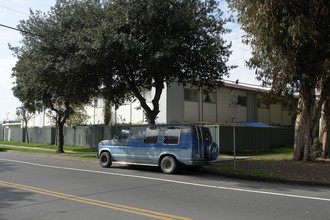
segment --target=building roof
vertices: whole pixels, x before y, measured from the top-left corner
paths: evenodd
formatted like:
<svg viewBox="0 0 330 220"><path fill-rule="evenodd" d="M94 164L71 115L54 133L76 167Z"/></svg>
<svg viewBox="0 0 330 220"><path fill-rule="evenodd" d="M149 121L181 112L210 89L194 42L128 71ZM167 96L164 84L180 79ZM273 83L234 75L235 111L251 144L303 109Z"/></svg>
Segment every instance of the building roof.
<svg viewBox="0 0 330 220"><path fill-rule="evenodd" d="M225 87L237 89L248 90L248 91L261 92L266 93L270 90L265 89L267 88L262 88L255 86L257 87L246 86L239 83L237 84L233 83L229 83L225 82L223 84Z"/></svg>

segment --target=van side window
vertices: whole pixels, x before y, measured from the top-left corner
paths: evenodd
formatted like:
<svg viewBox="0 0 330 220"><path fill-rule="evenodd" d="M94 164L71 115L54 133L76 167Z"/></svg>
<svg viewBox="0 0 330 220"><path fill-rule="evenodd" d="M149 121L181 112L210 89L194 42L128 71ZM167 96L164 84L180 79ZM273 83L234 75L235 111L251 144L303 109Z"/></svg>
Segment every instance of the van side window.
<svg viewBox="0 0 330 220"><path fill-rule="evenodd" d="M116 138L118 140L127 140L128 138L130 129L128 128L124 128L122 129L117 133Z"/></svg>
<svg viewBox="0 0 330 220"><path fill-rule="evenodd" d="M159 127L149 126L151 127L147 127L145 134L144 143L147 144L156 144L158 140L159 131Z"/></svg>
<svg viewBox="0 0 330 220"><path fill-rule="evenodd" d="M167 127L165 131L163 143L166 144L178 144L180 135L180 127Z"/></svg>
<svg viewBox="0 0 330 220"><path fill-rule="evenodd" d="M145 136L145 131L146 131L145 127L132 127L131 130L131 139L135 139L144 138Z"/></svg>

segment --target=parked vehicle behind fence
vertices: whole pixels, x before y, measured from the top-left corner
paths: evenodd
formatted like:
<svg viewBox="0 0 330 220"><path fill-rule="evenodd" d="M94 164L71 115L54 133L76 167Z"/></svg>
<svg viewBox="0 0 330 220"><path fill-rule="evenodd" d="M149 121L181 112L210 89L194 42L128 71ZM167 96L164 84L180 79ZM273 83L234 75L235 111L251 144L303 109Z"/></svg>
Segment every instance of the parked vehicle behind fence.
<svg viewBox="0 0 330 220"><path fill-rule="evenodd" d="M102 140L98 146L98 155L101 167L110 167L113 162L123 162L129 164L154 165L159 166L163 172L168 174L175 173L179 165L198 166L207 164L217 159L219 152L219 148L217 144L212 141L212 137L209 128L198 125L190 125L181 124L177 125L152 125L130 126L121 128L112 140Z"/></svg>

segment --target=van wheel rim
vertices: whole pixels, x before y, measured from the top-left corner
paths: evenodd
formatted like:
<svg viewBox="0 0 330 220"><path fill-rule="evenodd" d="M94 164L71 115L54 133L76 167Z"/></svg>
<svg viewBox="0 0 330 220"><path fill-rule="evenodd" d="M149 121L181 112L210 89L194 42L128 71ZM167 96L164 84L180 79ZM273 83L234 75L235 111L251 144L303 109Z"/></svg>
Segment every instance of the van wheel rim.
<svg viewBox="0 0 330 220"><path fill-rule="evenodd" d="M101 159L102 164L103 163L106 163L107 161L107 159L104 155Z"/></svg>
<svg viewBox="0 0 330 220"><path fill-rule="evenodd" d="M165 161L165 162L164 166L165 164L165 169L169 169L168 170L172 168L173 165L171 161L169 160Z"/></svg>

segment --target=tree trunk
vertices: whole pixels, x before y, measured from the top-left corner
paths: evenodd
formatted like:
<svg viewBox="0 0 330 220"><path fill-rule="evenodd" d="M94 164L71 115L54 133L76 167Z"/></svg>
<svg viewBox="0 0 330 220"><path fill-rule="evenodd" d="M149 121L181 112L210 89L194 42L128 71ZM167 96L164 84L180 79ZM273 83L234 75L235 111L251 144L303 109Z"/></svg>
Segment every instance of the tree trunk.
<svg viewBox="0 0 330 220"><path fill-rule="evenodd" d="M57 122L57 144L58 148L56 152L57 153L65 153L64 150L64 123L59 122L58 124Z"/></svg>
<svg viewBox="0 0 330 220"><path fill-rule="evenodd" d="M131 87L135 89L132 89L135 96L139 101L141 105L142 108L144 109L148 124L155 124L156 122L156 118L160 111L159 106L159 102L162 92L163 89L162 84L158 84L155 88L156 91L154 97L152 101L153 107L153 109L150 108L145 99L140 93L137 89L136 87Z"/></svg>
<svg viewBox="0 0 330 220"><path fill-rule="evenodd" d="M25 118L24 122L25 120L25 128L26 138L26 142L29 143L29 139L28 130L28 120Z"/></svg>
<svg viewBox="0 0 330 220"><path fill-rule="evenodd" d="M330 98L327 98L324 103L323 105L321 118L320 121L320 140L322 144L322 152L321 157L324 158L329 158L330 156Z"/></svg>
<svg viewBox="0 0 330 220"><path fill-rule="evenodd" d="M146 116L148 124L156 124L156 118L159 112L160 111L156 112L155 110L151 110L153 111L146 112Z"/></svg>
<svg viewBox="0 0 330 220"><path fill-rule="evenodd" d="M311 91L305 88L302 92L299 100L298 109L298 114L296 119L295 128L294 152L293 160L297 160L308 161L315 161L315 156L312 150L312 120L313 96L311 93L313 90Z"/></svg>

